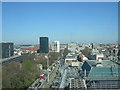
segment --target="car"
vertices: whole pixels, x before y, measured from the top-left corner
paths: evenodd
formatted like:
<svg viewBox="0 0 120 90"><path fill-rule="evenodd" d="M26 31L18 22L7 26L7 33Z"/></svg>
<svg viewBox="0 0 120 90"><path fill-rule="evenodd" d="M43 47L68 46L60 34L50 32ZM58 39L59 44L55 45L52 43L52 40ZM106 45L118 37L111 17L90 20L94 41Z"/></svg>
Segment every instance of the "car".
<svg viewBox="0 0 120 90"><path fill-rule="evenodd" d="M45 78L43 73L42 75L40 75L39 79L42 80L46 79Z"/></svg>

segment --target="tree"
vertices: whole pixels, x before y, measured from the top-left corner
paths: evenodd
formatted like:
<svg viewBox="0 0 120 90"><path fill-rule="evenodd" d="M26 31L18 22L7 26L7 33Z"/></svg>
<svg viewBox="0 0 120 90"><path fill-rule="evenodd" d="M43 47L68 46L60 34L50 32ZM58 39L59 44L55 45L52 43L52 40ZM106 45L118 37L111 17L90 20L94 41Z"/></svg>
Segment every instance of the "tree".
<svg viewBox="0 0 120 90"><path fill-rule="evenodd" d="M92 49L90 49L87 47L84 48L86 49L81 50L82 54L83 54L88 58L90 58L91 53Z"/></svg>
<svg viewBox="0 0 120 90"><path fill-rule="evenodd" d="M22 63L18 62L11 62L6 65L2 66L2 87L5 88L27 88L32 84L36 77L37 77L37 79L40 74L41 72L42 74L42 69L41 71L37 69L37 64L42 60L38 60L34 61L35 56L34 55L33 53L32 57L29 53L28 55L26 55L25 54L24 59ZM43 63L45 62L46 64L45 58L41 58L43 59L42 61ZM20 69L20 65L22 66ZM40 57L42 57L41 55ZM46 65L45 63L44 65Z"/></svg>
<svg viewBox="0 0 120 90"><path fill-rule="evenodd" d="M66 48L65 48L63 53L63 57L67 57L66 56L70 51Z"/></svg>
<svg viewBox="0 0 120 90"><path fill-rule="evenodd" d="M49 60L57 60L58 58L58 56L59 58L61 54L58 52L50 52L49 55Z"/></svg>

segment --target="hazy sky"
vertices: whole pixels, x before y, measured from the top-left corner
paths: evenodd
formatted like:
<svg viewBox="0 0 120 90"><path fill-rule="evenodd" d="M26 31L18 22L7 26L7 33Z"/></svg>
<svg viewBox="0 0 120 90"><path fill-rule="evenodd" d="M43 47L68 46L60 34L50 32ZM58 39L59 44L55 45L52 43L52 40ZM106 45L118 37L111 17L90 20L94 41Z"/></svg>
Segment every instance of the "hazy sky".
<svg viewBox="0 0 120 90"><path fill-rule="evenodd" d="M9 2L5 3L4 1L2 9L3 9L2 15L3 13L3 29L2 33L3 37L3 41L11 41L15 43L16 44L38 44L39 42L39 37L45 36L49 36L50 42L58 40L62 43L76 42L81 43L89 43L93 42L98 43L115 43L118 39L118 9L117 2L102 2L104 3L96 2L84 2L86 3L80 2L76 3L72 2L70 3L66 2L62 3L58 2L57 3L49 2L41 3L43 2L13 2Z"/></svg>

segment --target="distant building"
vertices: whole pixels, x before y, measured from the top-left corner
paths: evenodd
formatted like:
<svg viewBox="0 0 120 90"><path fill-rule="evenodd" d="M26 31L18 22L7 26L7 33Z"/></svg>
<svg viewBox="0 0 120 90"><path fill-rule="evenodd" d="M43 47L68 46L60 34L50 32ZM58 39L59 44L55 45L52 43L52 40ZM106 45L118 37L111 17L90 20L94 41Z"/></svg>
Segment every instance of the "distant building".
<svg viewBox="0 0 120 90"><path fill-rule="evenodd" d="M0 43L0 56L1 54L0 59L5 58L6 58L10 57L14 55L13 44L14 43L5 42L7 43Z"/></svg>
<svg viewBox="0 0 120 90"><path fill-rule="evenodd" d="M52 41L52 46L51 47L53 52L60 52L60 42L58 41L54 41L53 43Z"/></svg>
<svg viewBox="0 0 120 90"><path fill-rule="evenodd" d="M94 55L99 54L99 50L97 49L92 49L92 55Z"/></svg>
<svg viewBox="0 0 120 90"><path fill-rule="evenodd" d="M94 43L91 43L92 47L93 50L94 48Z"/></svg>
<svg viewBox="0 0 120 90"><path fill-rule="evenodd" d="M97 49L99 46L99 44L95 43L91 43L92 50L93 49Z"/></svg>
<svg viewBox="0 0 120 90"><path fill-rule="evenodd" d="M73 62L77 62L77 58L76 60L75 56L68 54L65 59L65 63L68 63L66 64L72 65Z"/></svg>
<svg viewBox="0 0 120 90"><path fill-rule="evenodd" d="M60 50L65 50L63 49L67 48L67 44L60 44Z"/></svg>
<svg viewBox="0 0 120 90"><path fill-rule="evenodd" d="M14 47L14 55L23 55L21 54L31 53L31 54L33 53L37 53L37 49L38 51L40 47L39 46L41 45L36 45L32 46L32 45L29 46L25 45L27 46L23 45L25 46L21 46L18 48Z"/></svg>
<svg viewBox="0 0 120 90"><path fill-rule="evenodd" d="M68 50L69 50L74 53L76 52L74 51L76 51L78 47L77 43L71 42L73 43L69 43L68 46Z"/></svg>
<svg viewBox="0 0 120 90"><path fill-rule="evenodd" d="M49 42L48 37L40 37L40 53L48 53L49 51Z"/></svg>
<svg viewBox="0 0 120 90"><path fill-rule="evenodd" d="M104 55L102 53L100 54L91 55L90 58L92 60L105 59Z"/></svg>

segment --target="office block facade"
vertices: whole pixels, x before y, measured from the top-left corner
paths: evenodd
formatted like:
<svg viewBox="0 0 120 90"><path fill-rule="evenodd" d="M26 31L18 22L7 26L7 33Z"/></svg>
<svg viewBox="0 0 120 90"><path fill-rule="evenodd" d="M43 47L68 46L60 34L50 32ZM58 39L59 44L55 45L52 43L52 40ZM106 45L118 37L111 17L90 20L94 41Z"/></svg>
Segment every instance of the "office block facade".
<svg viewBox="0 0 120 90"><path fill-rule="evenodd" d="M49 51L49 42L48 37L40 37L40 53L48 53Z"/></svg>
<svg viewBox="0 0 120 90"><path fill-rule="evenodd" d="M6 42L8 43L0 43L0 58L6 58L10 57L14 55L13 44L14 43L10 43Z"/></svg>

